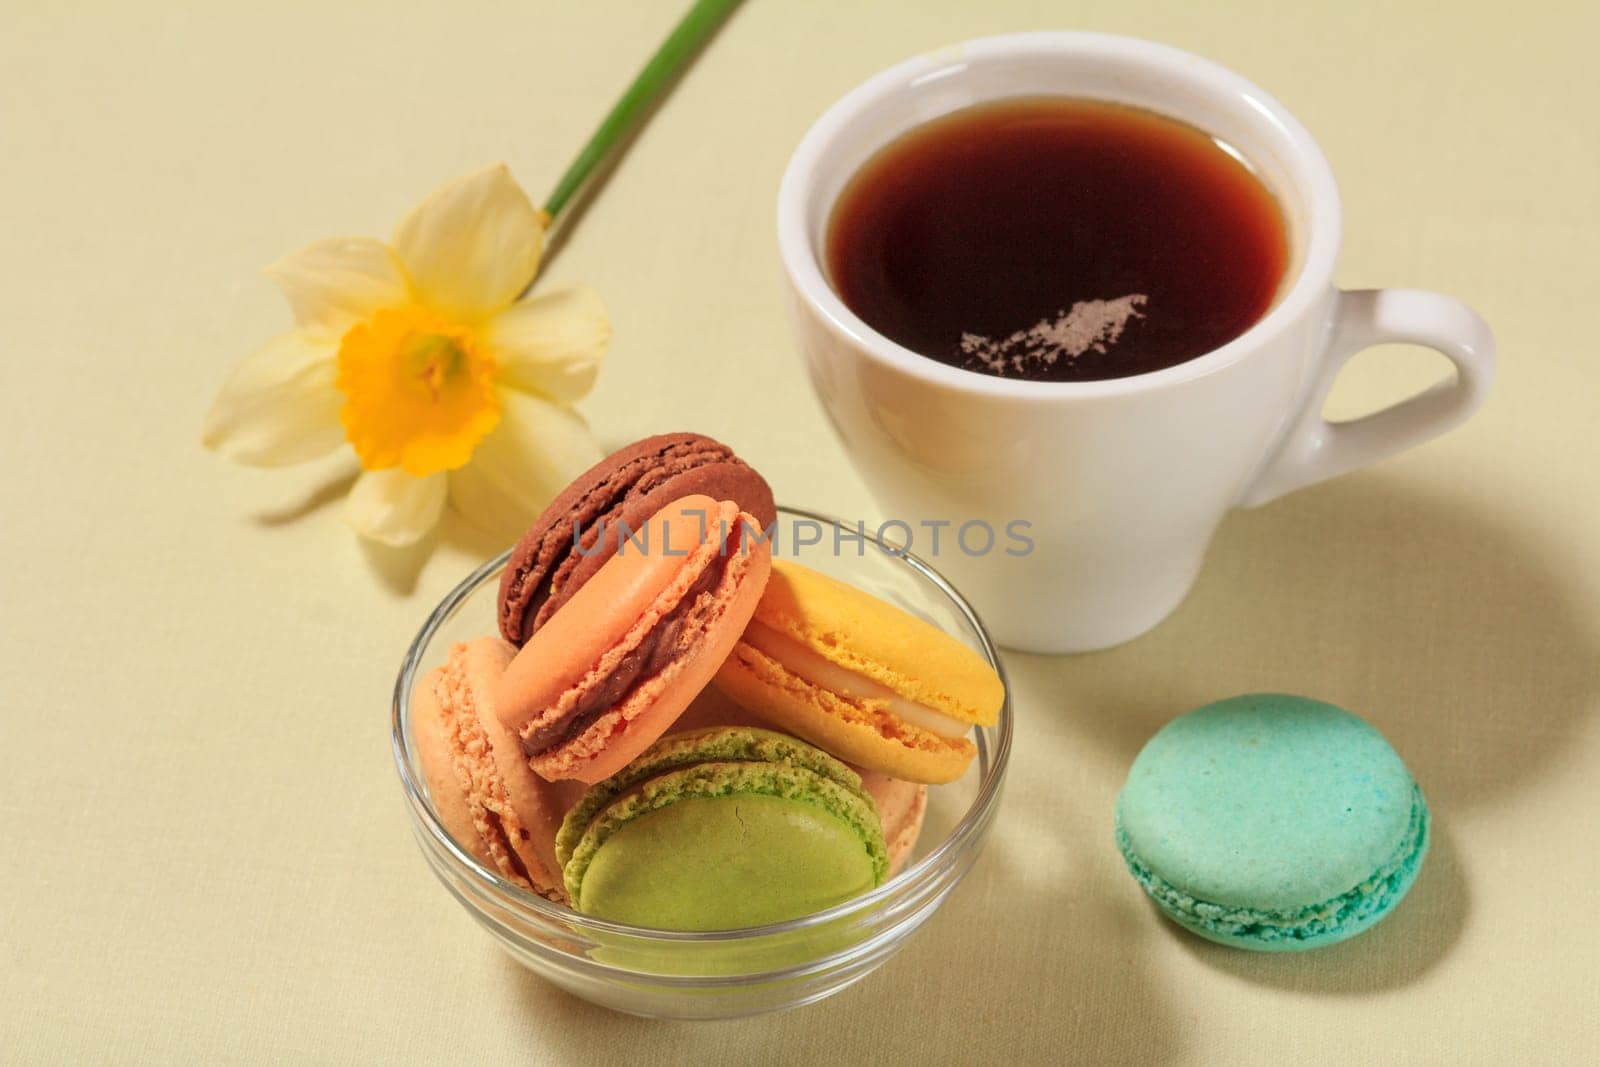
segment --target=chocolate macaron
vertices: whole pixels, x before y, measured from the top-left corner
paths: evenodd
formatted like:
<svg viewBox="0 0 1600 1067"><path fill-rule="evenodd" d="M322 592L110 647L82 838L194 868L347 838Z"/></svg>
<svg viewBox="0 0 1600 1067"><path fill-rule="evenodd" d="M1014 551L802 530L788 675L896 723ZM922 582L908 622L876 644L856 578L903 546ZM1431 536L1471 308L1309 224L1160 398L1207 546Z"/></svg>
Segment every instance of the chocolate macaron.
<svg viewBox="0 0 1600 1067"><path fill-rule="evenodd" d="M613 453L582 474L545 509L512 551L501 581L498 623L503 637L519 647L609 561L619 542L615 532L623 526L635 532L666 505L689 495L703 495L717 501L733 501L765 530L776 520L772 492L763 478L722 443L695 433L672 433L645 438Z"/></svg>

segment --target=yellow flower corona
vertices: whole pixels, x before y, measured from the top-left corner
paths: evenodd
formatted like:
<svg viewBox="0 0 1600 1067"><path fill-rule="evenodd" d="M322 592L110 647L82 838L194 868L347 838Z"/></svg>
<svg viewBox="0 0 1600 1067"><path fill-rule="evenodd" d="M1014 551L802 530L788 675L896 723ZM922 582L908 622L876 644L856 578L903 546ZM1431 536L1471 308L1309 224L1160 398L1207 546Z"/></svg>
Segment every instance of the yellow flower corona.
<svg viewBox="0 0 1600 1067"><path fill-rule="evenodd" d="M451 323L422 307L380 309L371 319L348 329L338 349L336 386L346 397L339 416L347 437L365 470L379 470L398 466L417 478L462 467L469 462L478 443L497 426L502 410L493 387L496 363L476 342L472 330Z"/></svg>

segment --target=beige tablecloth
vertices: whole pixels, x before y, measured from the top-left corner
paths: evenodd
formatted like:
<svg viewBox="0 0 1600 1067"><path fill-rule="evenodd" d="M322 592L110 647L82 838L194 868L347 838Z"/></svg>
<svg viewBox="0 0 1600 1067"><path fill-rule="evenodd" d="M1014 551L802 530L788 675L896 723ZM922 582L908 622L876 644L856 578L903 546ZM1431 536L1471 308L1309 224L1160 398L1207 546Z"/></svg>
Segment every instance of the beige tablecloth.
<svg viewBox="0 0 1600 1067"><path fill-rule="evenodd" d="M599 1011L515 970L434 881L409 838L389 757L385 700L401 650L434 600L495 546L458 521L420 552L364 550L337 517L348 465L260 473L231 468L197 447L199 418L232 362L289 323L258 267L317 236L387 232L412 203L447 178L502 158L538 196L677 15L678 3L412 3L10 4L0 16L0 557L0 819L0 1062L606 1061L935 1062L1579 1062L1600 1059L1600 901L1595 822L1600 803L1600 488L1595 249L1600 246L1600 99L1594 6L1127 2L749 3L643 134L544 281L591 281L611 305L615 348L584 413L610 445L659 429L696 428L734 443L790 501L850 516L876 514L808 391L785 327L772 221L776 185L791 146L827 103L872 72L917 51L970 36L1028 28L1096 28L1157 38L1217 58L1271 89L1319 136L1342 182L1348 220L1341 283L1431 286L1468 299L1497 329L1503 372L1488 408L1463 430L1394 461L1226 521L1192 599L1152 635L1113 652L1072 658L1008 657L1022 738L997 832L973 874L903 952L857 988L800 1012L717 1026L647 1022ZM1332 950L1286 959L1228 951L1180 934L1143 903L1111 845L1111 800L1137 747L1174 713L1222 695L1263 688L1313 693L1370 716L1412 765L1435 807L1439 842L1411 897L1381 930ZM1440 373L1437 359L1398 348L1364 356L1339 385L1338 410L1372 408Z"/></svg>

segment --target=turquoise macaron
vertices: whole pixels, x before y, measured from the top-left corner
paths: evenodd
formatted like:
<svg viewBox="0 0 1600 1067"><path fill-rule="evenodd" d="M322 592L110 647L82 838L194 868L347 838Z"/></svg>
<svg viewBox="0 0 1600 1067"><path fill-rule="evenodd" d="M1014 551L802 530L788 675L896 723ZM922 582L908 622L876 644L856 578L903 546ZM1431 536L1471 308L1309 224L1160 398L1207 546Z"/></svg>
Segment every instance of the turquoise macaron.
<svg viewBox="0 0 1600 1067"><path fill-rule="evenodd" d="M1252 694L1221 700L1178 717L1153 736L1136 758L1116 805L1116 841L1130 872L1165 915L1212 942L1261 951L1295 951L1335 944L1368 929L1390 913L1413 885L1429 845L1429 813L1421 791L1400 757L1376 729L1359 717L1329 704L1291 694Z"/></svg>

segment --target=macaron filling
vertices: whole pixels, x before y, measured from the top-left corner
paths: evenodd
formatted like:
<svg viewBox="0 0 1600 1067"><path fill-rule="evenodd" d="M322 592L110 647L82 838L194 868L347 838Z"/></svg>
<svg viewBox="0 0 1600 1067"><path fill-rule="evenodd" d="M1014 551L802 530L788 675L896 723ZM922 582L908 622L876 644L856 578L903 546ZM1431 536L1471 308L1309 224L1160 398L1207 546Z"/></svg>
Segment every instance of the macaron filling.
<svg viewBox="0 0 1600 1067"><path fill-rule="evenodd" d="M852 702L872 702L896 718L948 740L959 740L971 730L970 724L926 705L904 698L882 683L833 662L797 641L760 622L752 621L741 640L805 682Z"/></svg>
<svg viewBox="0 0 1600 1067"><path fill-rule="evenodd" d="M523 752L535 759L576 739L614 708L624 704L687 656L731 592L748 557L736 560L727 543L739 544L738 506L728 503L718 513L727 539L715 534L688 551L676 578L659 594L642 619L625 636L620 644L603 654L592 670L518 731ZM718 528L707 519L705 531L711 533Z"/></svg>
<svg viewBox="0 0 1600 1067"><path fill-rule="evenodd" d="M1413 786L1408 828L1391 857L1367 878L1340 895L1298 908L1263 909L1235 906L1196 898L1151 870L1135 852L1119 818L1116 833L1117 844L1132 875L1161 909L1182 925L1223 937L1267 943L1314 941L1337 932L1354 932L1382 915L1408 890L1426 853L1429 841L1429 813L1419 787Z"/></svg>
<svg viewBox="0 0 1600 1067"><path fill-rule="evenodd" d="M680 600L636 645L627 650L604 677L586 687L565 717L543 721L521 737L523 752L531 757L563 744L590 726L609 709L624 700L645 681L659 674L688 651L691 646L683 641L686 630L694 631L693 617L704 608L702 597L714 594L727 569L727 555L718 551Z"/></svg>

